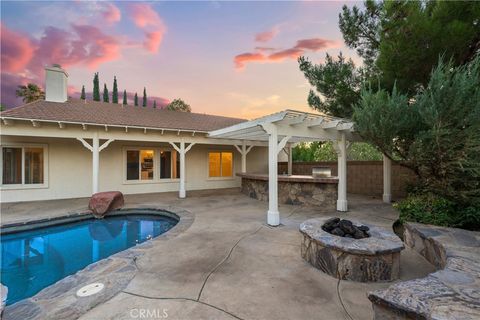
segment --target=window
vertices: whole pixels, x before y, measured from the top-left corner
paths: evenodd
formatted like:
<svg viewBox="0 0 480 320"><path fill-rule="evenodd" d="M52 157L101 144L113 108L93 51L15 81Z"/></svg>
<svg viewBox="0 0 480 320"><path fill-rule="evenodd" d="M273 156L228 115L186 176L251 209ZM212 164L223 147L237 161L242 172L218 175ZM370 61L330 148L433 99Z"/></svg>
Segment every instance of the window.
<svg viewBox="0 0 480 320"><path fill-rule="evenodd" d="M179 172L179 159L177 151L161 150L160 153L160 179L167 179L178 178L180 177Z"/></svg>
<svg viewBox="0 0 480 320"><path fill-rule="evenodd" d="M209 177L233 177L233 156L232 152L209 152Z"/></svg>
<svg viewBox="0 0 480 320"><path fill-rule="evenodd" d="M45 183L45 169L44 156L45 148L41 147L14 146L2 147L2 185L40 185Z"/></svg>
<svg viewBox="0 0 480 320"><path fill-rule="evenodd" d="M127 150L126 159L127 180L154 180L154 150Z"/></svg>
<svg viewBox="0 0 480 320"><path fill-rule="evenodd" d="M169 180L178 179L180 176L180 171L179 156L177 152L169 148L125 147L124 150L124 162L126 183L131 182L168 182Z"/></svg>

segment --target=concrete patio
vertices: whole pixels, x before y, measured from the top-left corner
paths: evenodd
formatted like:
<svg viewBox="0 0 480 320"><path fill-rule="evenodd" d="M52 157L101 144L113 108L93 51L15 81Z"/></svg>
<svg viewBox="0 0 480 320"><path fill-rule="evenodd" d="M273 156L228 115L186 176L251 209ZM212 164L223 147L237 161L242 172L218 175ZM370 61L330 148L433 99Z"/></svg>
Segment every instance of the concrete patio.
<svg viewBox="0 0 480 320"><path fill-rule="evenodd" d="M301 234L298 230L300 223L309 218L317 216L344 216L390 229L398 214L390 206L378 199L349 195L349 212L345 213L308 207L280 205L281 226L274 228L266 225L267 203L248 198L240 193L237 188L211 191L189 192L187 199L178 199L176 193L129 195L125 197L127 206L170 205L183 208L194 214L195 220L187 230L175 237L160 241L135 262L139 270L126 289L107 302L97 306L79 319L140 319L143 311L144 318L157 319L347 319L372 319L373 315L371 304L367 297L367 291L388 287L391 283L366 284L338 280L323 273L302 260L300 253ZM2 204L2 224L23 220L57 216L86 208L88 199L64 200L9 204ZM401 253L400 281L421 277L434 271L434 267L414 251L407 248Z"/></svg>

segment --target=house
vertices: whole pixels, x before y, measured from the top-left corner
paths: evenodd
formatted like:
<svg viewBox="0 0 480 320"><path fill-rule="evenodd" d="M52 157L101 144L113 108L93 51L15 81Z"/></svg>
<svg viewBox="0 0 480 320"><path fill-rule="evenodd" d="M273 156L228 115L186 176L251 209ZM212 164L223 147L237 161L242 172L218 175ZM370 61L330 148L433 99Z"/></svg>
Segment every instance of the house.
<svg viewBox="0 0 480 320"><path fill-rule="evenodd" d="M67 97L68 73L57 65L46 67L46 98L1 113L1 203L12 202L87 197L96 192L116 190L129 194L177 191L180 198L185 198L188 190L196 190L241 187L242 181L253 180L269 204L267 220L270 225L279 225L278 194L286 190L285 203L291 203L299 184L317 184L305 186L307 196L319 199L334 206L339 211L347 211L347 150L350 142L360 140L349 120L318 114L287 110L249 121L241 119L202 114L180 112L76 99ZM333 141L338 157L338 176L327 180L317 179L311 176L278 176L278 157L288 155L288 174L292 172L292 145L303 141ZM384 202L391 202L391 161L384 156ZM279 190L279 179L290 186ZM318 184L331 184L327 188Z"/></svg>
<svg viewBox="0 0 480 320"><path fill-rule="evenodd" d="M187 190L239 187L241 179L234 174L242 170L242 156L240 152L246 151L245 141L234 139L215 139L207 137L208 132L240 123L247 120L202 114L179 112L75 99L67 97L67 72L58 66L46 67L46 98L1 113L1 202L10 202L85 197L99 191L118 190L126 194L178 191L180 197L185 197ZM244 171L267 172L268 151L265 142L252 141L247 145L254 147L244 154Z"/></svg>

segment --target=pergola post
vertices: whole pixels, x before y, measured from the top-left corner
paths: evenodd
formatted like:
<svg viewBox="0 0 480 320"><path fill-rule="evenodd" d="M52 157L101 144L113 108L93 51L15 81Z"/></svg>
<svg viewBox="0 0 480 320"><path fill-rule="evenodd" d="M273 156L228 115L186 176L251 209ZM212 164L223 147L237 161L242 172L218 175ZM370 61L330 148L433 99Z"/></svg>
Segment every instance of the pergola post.
<svg viewBox="0 0 480 320"><path fill-rule="evenodd" d="M391 191L391 159L389 158L384 154L383 157L383 202L386 203L390 203L391 201L392 196Z"/></svg>
<svg viewBox="0 0 480 320"><path fill-rule="evenodd" d="M267 215L267 223L272 226L278 226L280 218L278 208L278 153L277 148L278 140L277 127L273 124L269 133L269 145L268 149L269 153L269 209Z"/></svg>
<svg viewBox="0 0 480 320"><path fill-rule="evenodd" d="M292 156L293 158L292 151L292 146L290 145L287 147L288 151L288 156L287 173L288 175L292 175Z"/></svg>
<svg viewBox="0 0 480 320"><path fill-rule="evenodd" d="M346 140L345 133L342 132L338 141L336 141L336 145L338 161L338 178L339 176L338 190L337 211L341 211L344 212L348 210L347 193L347 144Z"/></svg>
<svg viewBox="0 0 480 320"><path fill-rule="evenodd" d="M179 194L179 198L185 198L186 196L185 179L185 154L193 147L194 143L190 143L187 148L186 146L185 148L185 143L183 139L180 142L180 147L178 147L175 143L171 142L170 143L179 154L180 156L180 177Z"/></svg>

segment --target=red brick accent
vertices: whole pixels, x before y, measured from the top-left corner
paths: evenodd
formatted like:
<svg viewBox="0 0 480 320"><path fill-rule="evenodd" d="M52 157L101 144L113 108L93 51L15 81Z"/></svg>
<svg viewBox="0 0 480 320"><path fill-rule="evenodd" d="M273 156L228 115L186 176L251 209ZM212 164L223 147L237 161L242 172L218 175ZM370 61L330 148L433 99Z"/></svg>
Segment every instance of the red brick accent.
<svg viewBox="0 0 480 320"><path fill-rule="evenodd" d="M383 161L347 161L347 190L349 193L379 196L383 194ZM403 167L398 164L392 163L392 198L405 198L407 185L415 181L415 174L407 168ZM311 175L313 166L321 166L330 167L332 171L332 175L337 175L337 162L294 162L292 166L292 174L297 175ZM279 162L278 167L279 174L287 173L287 162Z"/></svg>

